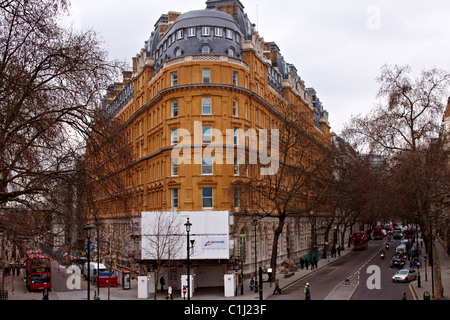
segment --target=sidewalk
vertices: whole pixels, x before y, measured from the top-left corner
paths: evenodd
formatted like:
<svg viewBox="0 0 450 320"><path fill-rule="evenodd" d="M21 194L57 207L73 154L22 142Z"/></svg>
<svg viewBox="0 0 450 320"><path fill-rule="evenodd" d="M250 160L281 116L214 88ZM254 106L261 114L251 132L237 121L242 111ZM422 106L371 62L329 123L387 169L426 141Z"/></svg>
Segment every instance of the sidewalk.
<svg viewBox="0 0 450 320"><path fill-rule="evenodd" d="M443 246L441 242L437 241L435 243L439 257L441 270L441 277L442 283L444 290L444 297L450 298L450 258ZM423 300L425 291L432 295L432 287L431 266L427 265L426 270L427 270L426 275L423 264L419 270L421 278L421 288L418 287L418 280L411 282L409 286L412 292L414 292L415 300ZM428 281L425 280L427 277Z"/></svg>

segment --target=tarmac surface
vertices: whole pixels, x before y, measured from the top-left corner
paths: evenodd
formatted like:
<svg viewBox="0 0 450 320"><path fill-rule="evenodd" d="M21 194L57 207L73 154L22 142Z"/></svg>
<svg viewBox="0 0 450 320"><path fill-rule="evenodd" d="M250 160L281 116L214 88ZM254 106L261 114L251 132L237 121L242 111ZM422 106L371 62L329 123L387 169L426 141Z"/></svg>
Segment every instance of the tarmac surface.
<svg viewBox="0 0 450 320"><path fill-rule="evenodd" d="M250 290L250 279L245 279L242 290L240 286L237 289L237 295L230 297L225 297L223 287L217 288L197 288L190 300L221 300L225 301L242 300L248 300L255 301L259 300L259 293ZM29 292L25 286L23 275L23 269L19 275L9 276L5 279L6 290L8 291L8 300L42 300L42 292ZM293 283L302 279L311 273L323 268L341 258L352 251L348 248L341 252L341 256L336 258L322 259L318 262L318 268L314 270L308 269L299 270L287 278L282 275L278 275L279 284L282 290ZM431 274L431 267L427 265L427 270L426 275L423 265L420 269L421 278L420 285L418 280L412 281L409 286L415 300L423 300L426 291L432 295ZM351 300L352 296L359 284L359 280L350 278L348 281L344 281L339 284L326 296L325 300ZM124 290L121 286L110 288L110 300L154 300L154 294L150 293L148 299L138 299L137 278L131 281L131 290ZM436 242L441 265L441 276L444 289L444 296L450 297L450 258L440 242ZM49 300L87 300L87 289L82 290L68 290L64 292L60 292L51 291L49 295ZM273 295L274 287L274 283L263 282L263 299L265 300ZM108 288L100 288L100 296L101 300L108 300ZM183 300L180 290L174 290L173 295L175 300ZM166 292L157 294L157 300L166 300ZM66 272L65 268L59 265L59 268L53 269L53 272ZM93 299L96 287L91 284L91 299Z"/></svg>

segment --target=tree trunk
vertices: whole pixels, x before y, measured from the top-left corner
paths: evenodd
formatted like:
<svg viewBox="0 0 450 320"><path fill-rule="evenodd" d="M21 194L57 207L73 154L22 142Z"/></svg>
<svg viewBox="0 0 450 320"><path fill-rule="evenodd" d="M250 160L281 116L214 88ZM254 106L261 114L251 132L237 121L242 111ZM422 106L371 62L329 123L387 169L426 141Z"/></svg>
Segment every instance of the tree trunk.
<svg viewBox="0 0 450 320"><path fill-rule="evenodd" d="M272 246L271 263L270 263L272 270L272 272L270 280L271 282L275 282L276 278L277 256L278 254L278 246L279 238L283 230L285 222L285 217L279 219L277 227L274 232L274 236Z"/></svg>

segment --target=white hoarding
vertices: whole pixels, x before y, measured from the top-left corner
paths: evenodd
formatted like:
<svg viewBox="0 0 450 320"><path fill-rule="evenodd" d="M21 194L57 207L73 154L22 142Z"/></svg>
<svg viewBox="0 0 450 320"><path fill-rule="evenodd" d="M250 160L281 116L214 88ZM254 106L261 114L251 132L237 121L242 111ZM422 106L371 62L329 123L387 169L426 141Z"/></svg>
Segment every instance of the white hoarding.
<svg viewBox="0 0 450 320"><path fill-rule="evenodd" d="M203 259L229 259L229 211L169 211L167 212L142 212L142 225L141 229L142 241L142 248L141 255L143 260L171 259L175 260L186 259L187 255L187 235L185 225L188 217L191 224L190 237L190 242L194 240L193 247L190 252L190 259L194 260Z"/></svg>

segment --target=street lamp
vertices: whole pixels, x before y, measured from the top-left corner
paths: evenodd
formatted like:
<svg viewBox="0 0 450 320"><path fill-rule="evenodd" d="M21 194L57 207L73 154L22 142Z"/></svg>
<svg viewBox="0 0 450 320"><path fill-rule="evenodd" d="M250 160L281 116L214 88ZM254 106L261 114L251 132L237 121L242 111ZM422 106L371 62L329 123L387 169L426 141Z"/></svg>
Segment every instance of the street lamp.
<svg viewBox="0 0 450 320"><path fill-rule="evenodd" d="M184 225L186 229L187 235L187 300L190 300L190 242L189 235L192 224L189 222L189 218L187 218L187 222Z"/></svg>
<svg viewBox="0 0 450 320"><path fill-rule="evenodd" d="M258 284L257 278L258 280L257 273L257 236L256 238L257 230L258 220L256 217L252 220L252 224L254 225L254 235L255 253L255 292L257 292L258 285L257 282Z"/></svg>
<svg viewBox="0 0 450 320"><path fill-rule="evenodd" d="M433 244L432 225L432 218L433 218L431 214L428 215L429 220L430 230L429 229L430 234L430 238L429 255L429 262L431 267L432 285L432 294L434 297L434 273L433 264L434 266L433 259Z"/></svg>
<svg viewBox="0 0 450 320"><path fill-rule="evenodd" d="M82 229L86 232L87 244L88 248L87 271L88 276L87 291L87 300L90 300L90 270L91 250L91 233L93 228L95 228L92 225L88 224Z"/></svg>

